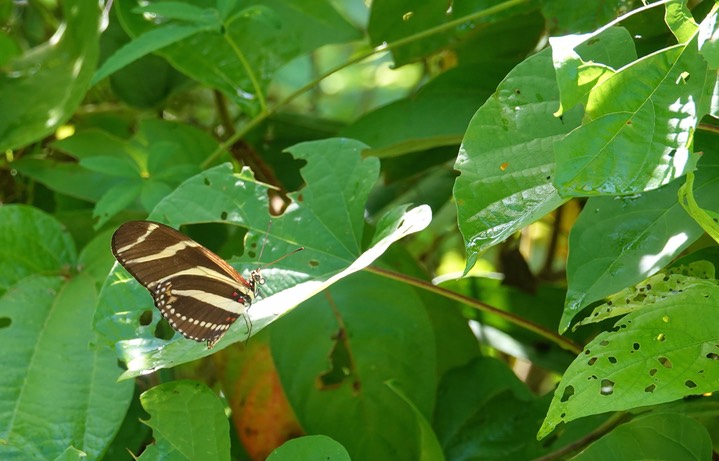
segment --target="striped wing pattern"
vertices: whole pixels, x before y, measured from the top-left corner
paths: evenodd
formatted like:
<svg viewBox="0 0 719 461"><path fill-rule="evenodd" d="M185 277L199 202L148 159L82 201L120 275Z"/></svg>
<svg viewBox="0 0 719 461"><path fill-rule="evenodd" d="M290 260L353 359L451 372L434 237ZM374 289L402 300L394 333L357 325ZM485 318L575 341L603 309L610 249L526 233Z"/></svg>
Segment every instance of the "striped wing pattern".
<svg viewBox="0 0 719 461"><path fill-rule="evenodd" d="M206 341L208 349L213 347L240 316L244 314L255 297L257 284L264 282L258 271L253 271L249 281L245 279L223 259L178 231L163 224L147 221L134 221L123 224L112 237L112 251L116 258L152 295L155 305L173 328L188 338L201 342Z"/></svg>

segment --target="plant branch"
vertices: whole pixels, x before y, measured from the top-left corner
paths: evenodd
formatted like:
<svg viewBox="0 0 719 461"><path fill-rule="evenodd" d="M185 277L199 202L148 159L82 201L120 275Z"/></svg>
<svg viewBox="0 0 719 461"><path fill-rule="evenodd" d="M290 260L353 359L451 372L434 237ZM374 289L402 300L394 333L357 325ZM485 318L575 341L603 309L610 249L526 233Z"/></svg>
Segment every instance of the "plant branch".
<svg viewBox="0 0 719 461"><path fill-rule="evenodd" d="M535 461L552 461L558 459L564 459L565 456L579 451L588 445L597 440L612 430L618 425L622 423L626 420L628 413L624 412L619 412L614 414L598 427L583 437L567 445L556 451L532 460Z"/></svg>
<svg viewBox="0 0 719 461"><path fill-rule="evenodd" d="M488 304L432 284L430 282L391 271L374 266L369 266L364 270L395 280L400 281L450 299L460 302L478 310L492 314L535 333L551 341L559 346L575 355L579 355L582 351L582 347L568 338L562 336L557 333L531 321L510 312L504 311Z"/></svg>

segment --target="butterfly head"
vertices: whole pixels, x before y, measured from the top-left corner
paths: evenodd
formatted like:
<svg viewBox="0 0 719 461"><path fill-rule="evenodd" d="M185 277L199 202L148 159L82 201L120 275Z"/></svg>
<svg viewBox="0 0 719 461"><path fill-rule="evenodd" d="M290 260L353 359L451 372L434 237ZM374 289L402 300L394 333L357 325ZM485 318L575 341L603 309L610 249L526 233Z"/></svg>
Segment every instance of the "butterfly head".
<svg viewBox="0 0 719 461"><path fill-rule="evenodd" d="M256 269L250 272L250 284L252 285L253 291L257 292L259 285L264 285L265 281L264 277L260 274L260 269Z"/></svg>

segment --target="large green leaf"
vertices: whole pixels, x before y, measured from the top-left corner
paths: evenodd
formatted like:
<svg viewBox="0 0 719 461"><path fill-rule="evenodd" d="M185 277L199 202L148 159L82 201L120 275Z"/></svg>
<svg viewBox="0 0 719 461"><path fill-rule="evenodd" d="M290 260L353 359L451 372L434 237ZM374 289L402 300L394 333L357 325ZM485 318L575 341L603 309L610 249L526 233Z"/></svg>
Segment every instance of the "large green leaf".
<svg viewBox="0 0 719 461"><path fill-rule="evenodd" d="M157 386L142 394L140 398L144 408L152 417L144 423L152 428L155 442L147 448L138 459L142 460L169 459L176 460L185 460L230 461L229 423L222 402L215 393L202 383L187 381L174 381Z"/></svg>
<svg viewBox="0 0 719 461"><path fill-rule="evenodd" d="M560 197L553 183L555 164L554 144L579 124L582 109L576 106L558 118L553 115L560 106L550 50L545 50L525 60L508 74L492 97L478 110L467 129L455 166L461 173L454 186L460 229L464 237L468 257L467 268L473 266L478 254L561 205L565 200ZM585 56L610 57L611 62L621 66L628 55L622 49L627 46L622 35L609 31L596 37L595 41L578 47Z"/></svg>
<svg viewBox="0 0 719 461"><path fill-rule="evenodd" d="M419 459L420 428L416 413L385 383L390 380L427 420L431 414L436 390L436 358L429 319L421 301L411 287L373 275L361 273L347 278L306 302L273 325L270 331L273 357L286 394L305 432L326 434L341 443L354 459Z"/></svg>
<svg viewBox="0 0 719 461"><path fill-rule="evenodd" d="M256 181L247 170L235 175L227 164L211 169L185 182L157 205L150 217L177 226L188 223L222 222L248 228L243 257L230 261L242 271L258 267L303 246L305 250L264 270L267 283L262 287L261 298L249 311L253 332L259 331L291 308L345 276L369 265L395 240L425 227L431 218L430 208L423 206L407 211L407 205L390 210L377 224L374 235L365 235L364 208L369 192L377 180L379 165L376 159L360 160L360 152L367 146L351 140L335 139L295 146L289 150L297 158L308 161L302 172L306 187L292 196L294 201L283 215L275 218L268 216L268 187ZM168 343L152 336L157 322L142 326L139 320L144 311L155 311L151 298L126 272L118 267L108 276L96 315L96 326L112 343L116 343L128 367L127 377L149 370L192 360L209 354L204 345L178 337ZM240 321L215 348L220 349L233 342L247 339L245 323ZM263 261L257 261L257 253L264 244Z"/></svg>
<svg viewBox="0 0 719 461"><path fill-rule="evenodd" d="M74 247L58 224L34 209L8 206L0 209L6 215L15 214L17 219L1 220L9 229L1 234L7 239L5 243L22 257L11 254L9 261L32 261L33 275L26 274L14 283L0 299L0 341L3 345L0 354L3 371L0 375L0 456L3 460L52 459L67 456L73 459L83 454L92 459L98 459L109 445L122 420L132 394L132 383L116 383L119 373L114 350L96 345L96 336L91 324L97 298L94 279L82 273L69 278L70 272L59 267L56 259L45 254L50 247L76 264ZM24 234L23 231L33 230L33 223L41 235ZM39 269L49 261L55 263L54 269Z"/></svg>
<svg viewBox="0 0 719 461"><path fill-rule="evenodd" d="M587 203L570 233L570 251L567 263L568 291L559 331L565 331L576 314L582 309L592 303L643 280L665 266L682 251L702 235L703 230L685 211L677 200L677 193L681 184L675 182L657 190L651 191L636 197L617 198L607 197L593 197ZM699 164L694 191L698 200L708 209L719 209L719 161L715 155L705 155ZM714 140L703 137L697 139L699 145L714 152L716 148Z"/></svg>
<svg viewBox="0 0 719 461"><path fill-rule="evenodd" d="M591 341L566 371L555 393L545 420L539 432L540 437L546 436L561 422L571 421L584 416L668 402L692 395L714 392L719 389L719 308L716 301L719 297L719 287L712 283L698 283L660 299L653 305L630 313L617 322L613 330L604 332Z"/></svg>
<svg viewBox="0 0 719 461"><path fill-rule="evenodd" d="M4 65L0 76L0 151L24 146L51 133L61 124L68 120L82 100L89 85L99 54L99 4L92 0L79 0L75 2L62 2L64 21L51 40L19 58Z"/></svg>
<svg viewBox="0 0 719 461"><path fill-rule="evenodd" d="M698 27L685 22L683 26L693 28L691 39L663 49L637 60L602 79L589 92L584 119L581 126L555 144L557 167L555 182L562 196L612 195L633 194L655 189L694 169L699 156L693 150L693 136L698 122L710 109L708 97L717 80L716 72L709 70L698 49ZM574 78L591 80L596 78L596 65L569 70ZM716 21L716 14L712 14L705 21Z"/></svg>

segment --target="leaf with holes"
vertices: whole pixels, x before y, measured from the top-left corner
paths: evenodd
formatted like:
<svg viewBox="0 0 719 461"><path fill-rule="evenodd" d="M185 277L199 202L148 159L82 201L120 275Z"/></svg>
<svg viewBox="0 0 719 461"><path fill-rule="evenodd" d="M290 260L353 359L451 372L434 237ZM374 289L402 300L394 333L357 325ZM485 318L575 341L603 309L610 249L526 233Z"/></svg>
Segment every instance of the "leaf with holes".
<svg viewBox="0 0 719 461"><path fill-rule="evenodd" d="M555 393L545 420L538 434L540 438L546 436L561 422L566 422L584 416L668 402L688 396L716 391L719 387L719 307L716 302L719 297L719 286L703 284L694 286L658 300L655 305L630 313L615 324L614 331L607 331L597 336L574 361L567 370Z"/></svg>
<svg viewBox="0 0 719 461"><path fill-rule="evenodd" d="M249 229L244 239L245 254L231 262L243 275L263 265L256 257L263 244L262 262L274 261L303 245L305 250L262 271L267 282L248 312L254 334L300 303L344 277L369 265L395 241L426 226L431 219L431 210L425 205L410 209L405 205L389 210L377 223L372 234L368 236L364 218L366 200L379 175L379 160L371 158L362 159L360 153L366 146L354 140L330 139L293 146L290 150L294 157L308 162L301 171L306 185L299 193L290 194L293 201L282 216L269 216L268 186L256 181L248 169L236 175L228 164L209 169L186 181L156 206L149 219L166 223L176 228L187 223L224 223ZM116 267L106 281L95 317L95 325L109 343L115 344L128 367L125 377L131 377L154 369L174 366L209 354L204 345L178 337L168 343L158 329L159 312L153 307L150 295L123 270ZM248 332L245 322L238 321L214 350L247 338Z"/></svg>
<svg viewBox="0 0 719 461"><path fill-rule="evenodd" d="M707 283L713 285L717 284L715 277L715 268L713 264L707 261L702 260L669 268L632 287L627 288L610 297L607 302L596 307L591 314L573 326L573 332L578 326L598 322L629 313L645 306L651 306L659 300L695 284L702 284Z"/></svg>

